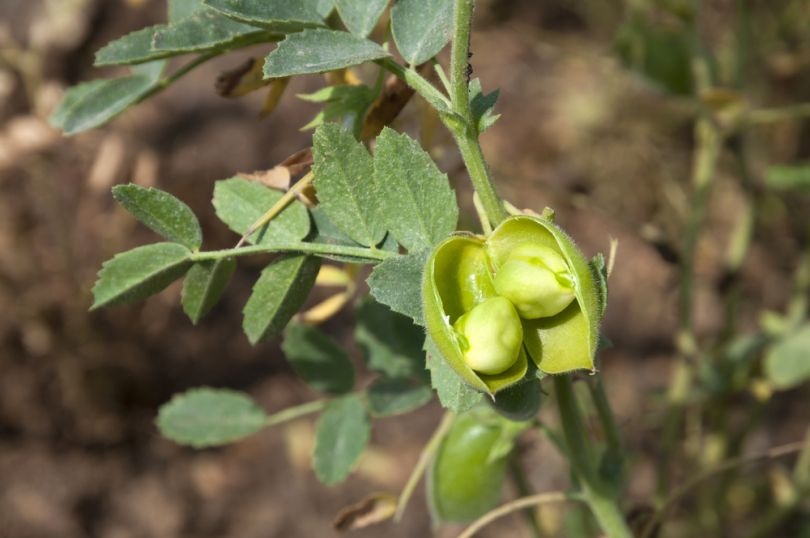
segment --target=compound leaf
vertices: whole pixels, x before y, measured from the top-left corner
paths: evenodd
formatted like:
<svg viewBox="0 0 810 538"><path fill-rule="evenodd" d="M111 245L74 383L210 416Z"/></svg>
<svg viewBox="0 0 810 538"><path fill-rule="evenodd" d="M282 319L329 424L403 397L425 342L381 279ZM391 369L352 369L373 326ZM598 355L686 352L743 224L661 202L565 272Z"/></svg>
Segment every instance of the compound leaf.
<svg viewBox="0 0 810 538"><path fill-rule="evenodd" d="M113 186L113 196L121 205L141 222L158 234L171 241L180 243L192 250L196 250L200 248L202 241L202 233L199 222L190 208L179 199L168 193L155 188L146 188L133 184Z"/></svg>
<svg viewBox="0 0 810 538"><path fill-rule="evenodd" d="M389 56L388 52L375 42L344 32L325 29L309 29L300 33L292 34L279 44L277 48L266 57L264 68L265 79L304 74L319 73L344 68Z"/></svg>
<svg viewBox="0 0 810 538"><path fill-rule="evenodd" d="M374 159L375 180L382 199L382 211L387 227L401 245L411 252L435 246L456 229L458 214L457 202L446 175L440 171L428 153L414 140L405 134L399 134L386 127L378 138Z"/></svg>
<svg viewBox="0 0 810 538"><path fill-rule="evenodd" d="M181 276L189 269L191 252L184 246L177 243L164 242L143 246L117 255L103 264L93 289L94 301L91 310L106 306L137 301L159 292Z"/></svg>
<svg viewBox="0 0 810 538"><path fill-rule="evenodd" d="M348 395L330 402L321 416L317 426L314 453L314 467L316 475L320 481L327 485L333 485L345 479L349 474L368 443L370 432L370 423L369 418L359 397L355 395Z"/></svg>
<svg viewBox="0 0 810 538"><path fill-rule="evenodd" d="M315 282L320 266L320 259L311 256L299 255L293 255L280 258L266 267L254 285L251 295L243 310L243 329L249 340L254 345L263 339L277 335L282 331L292 317L302 306Z"/></svg>
<svg viewBox="0 0 810 538"><path fill-rule="evenodd" d="M197 448L224 445L251 435L261 430L266 425L267 415L249 396L241 392L230 390L206 388L197 388L174 396L171 401L161 407L156 422L162 435L180 444L187 445Z"/></svg>

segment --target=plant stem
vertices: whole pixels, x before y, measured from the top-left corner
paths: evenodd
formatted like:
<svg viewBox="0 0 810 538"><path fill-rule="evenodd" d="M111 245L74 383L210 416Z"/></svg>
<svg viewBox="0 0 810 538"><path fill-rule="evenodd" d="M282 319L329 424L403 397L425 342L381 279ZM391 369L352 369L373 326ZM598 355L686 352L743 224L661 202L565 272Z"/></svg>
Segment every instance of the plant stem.
<svg viewBox="0 0 810 538"><path fill-rule="evenodd" d="M395 75L405 82L429 103L440 112L448 113L453 109L450 100L429 81L422 76L414 69L405 67L391 59L384 59L376 62L382 67Z"/></svg>
<svg viewBox="0 0 810 538"><path fill-rule="evenodd" d="M458 538L471 538L480 530L487 525L500 518L516 511L549 503L572 501L582 501L581 497L563 492L547 492L517 499L501 506L484 515L469 526Z"/></svg>
<svg viewBox="0 0 810 538"><path fill-rule="evenodd" d="M625 520L614 492L599 476L594 465L594 459L590 444L587 439L582 417L574 394L570 376L561 375L553 377L559 412L568 450L569 461L580 480L583 498L590 508L603 531L608 538L632 538L632 534Z"/></svg>
<svg viewBox="0 0 810 538"><path fill-rule="evenodd" d="M294 420L310 414L318 412L324 409L329 401L326 400L318 400L291 407L268 416L265 425L267 427L273 426Z"/></svg>
<svg viewBox="0 0 810 538"><path fill-rule="evenodd" d="M137 102L139 103L159 93L170 86L175 82L206 62L217 56L221 55L224 51L214 51L200 55L190 62L182 66L169 76L162 79L146 93L139 98Z"/></svg>
<svg viewBox="0 0 810 538"><path fill-rule="evenodd" d="M433 455L438 448L440 443L449 430L455 418L455 414L451 412L447 411L436 429L420 454L418 461L411 473L407 482L399 496L396 511L393 520L398 523L403 515L412 494L425 471Z"/></svg>
<svg viewBox="0 0 810 538"><path fill-rule="evenodd" d="M450 118L443 116L445 123L454 136L470 176L474 188L478 195L492 225L497 226L507 215L500 198L496 192L490 172L482 152L478 138L479 133L471 111L469 92L469 56L471 27L474 8L474 0L455 0L454 13L454 31L451 55L451 96L453 112L462 119L461 123Z"/></svg>
<svg viewBox="0 0 810 538"><path fill-rule="evenodd" d="M319 255L338 255L351 257L359 259L358 263L381 261L398 255L397 253L367 248L320 243L298 242L280 242L278 243L254 245L235 248L195 253L190 256L190 261L197 262L255 254L281 252L296 252Z"/></svg>
<svg viewBox="0 0 810 538"><path fill-rule="evenodd" d="M593 379L588 381L588 387L594 404L603 426L608 450L619 457L623 454L622 445L620 433L604 387L604 381L602 373L598 372Z"/></svg>

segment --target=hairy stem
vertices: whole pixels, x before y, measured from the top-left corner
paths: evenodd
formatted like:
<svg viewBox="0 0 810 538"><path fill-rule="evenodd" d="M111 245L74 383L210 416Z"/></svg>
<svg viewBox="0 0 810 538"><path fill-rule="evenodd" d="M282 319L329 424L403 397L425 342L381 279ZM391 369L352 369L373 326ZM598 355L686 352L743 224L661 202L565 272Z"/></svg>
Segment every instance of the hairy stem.
<svg viewBox="0 0 810 538"><path fill-rule="evenodd" d="M280 242L278 243L254 245L235 248L195 253L190 256L190 261L197 262L256 254L282 252L295 252L318 255L337 255L358 258L358 263L369 263L381 261L398 255L397 253L367 248L319 243L297 242Z"/></svg>
<svg viewBox="0 0 810 538"><path fill-rule="evenodd" d="M296 406L288 408L268 416L265 425L268 427L273 426L294 420L323 410L327 406L328 400L317 400Z"/></svg>
<svg viewBox="0 0 810 538"><path fill-rule="evenodd" d="M497 226L508 215L495 189L489 168L484 158L478 138L479 133L471 112L469 93L469 73L470 39L472 19L474 8L474 0L456 0L454 8L454 32L451 55L451 96L453 112L460 118L460 123L451 118L443 117L445 123L454 136L470 176L471 181L478 195L492 225Z"/></svg>
<svg viewBox="0 0 810 538"><path fill-rule="evenodd" d="M570 376L561 375L553 377L559 412L567 445L569 461L580 480L583 498L588 505L607 538L632 538L632 534L628 526L612 488L601 479L596 470L590 443L587 438L582 417L574 394Z"/></svg>

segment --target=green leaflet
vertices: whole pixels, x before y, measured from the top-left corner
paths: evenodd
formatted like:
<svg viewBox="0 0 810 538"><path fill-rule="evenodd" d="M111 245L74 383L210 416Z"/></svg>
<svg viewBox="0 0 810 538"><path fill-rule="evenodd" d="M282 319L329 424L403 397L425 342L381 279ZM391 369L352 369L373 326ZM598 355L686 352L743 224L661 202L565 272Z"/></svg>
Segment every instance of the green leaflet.
<svg viewBox="0 0 810 538"><path fill-rule="evenodd" d="M288 326L284 333L282 348L288 361L292 366L298 375L314 389L329 394L342 394L351 390L354 385L354 371L350 358L342 348L330 337L315 327L294 323Z"/></svg>
<svg viewBox="0 0 810 538"><path fill-rule="evenodd" d="M217 181L215 186L213 201L217 216L234 232L242 234L282 197L282 193L270 189L259 183L236 177L225 180ZM298 241L302 239L309 233L310 221L305 207L299 201L292 201L285 209L270 222L255 232L248 240L254 244L271 244L275 242Z"/></svg>
<svg viewBox="0 0 810 538"><path fill-rule="evenodd" d="M394 5L391 11L391 28L396 45L405 60L412 65L418 65L427 61L438 53L450 40L452 36L453 0L398 0Z"/></svg>
<svg viewBox="0 0 810 538"><path fill-rule="evenodd" d="M231 18L244 23L265 28L274 32L284 33L297 32L308 27L323 26L323 19L314 1L267 0L204 0L203 4Z"/></svg>
<svg viewBox="0 0 810 538"><path fill-rule="evenodd" d="M351 33L361 37L367 37L371 32L387 6L389 0L333 0L336 6L342 20Z"/></svg>
<svg viewBox="0 0 810 538"><path fill-rule="evenodd" d="M423 330L414 324L410 318L394 312L384 305L373 301L364 301L356 310L356 318L355 339L363 351L369 368L383 373L390 378L421 376L425 370L424 353L422 349Z"/></svg>
<svg viewBox="0 0 810 538"><path fill-rule="evenodd" d="M384 417L407 413L419 408L431 400L432 392L429 387L406 379L399 379L379 378L367 390L370 410L373 416Z"/></svg>
<svg viewBox="0 0 810 538"><path fill-rule="evenodd" d="M176 53L173 51L160 51L152 48L152 44L155 34L160 30L166 29L166 25L154 25L127 34L110 42L96 52L94 66L101 66L135 64L170 57Z"/></svg>
<svg viewBox="0 0 810 538"><path fill-rule="evenodd" d="M204 8L201 0L167 0L167 14L169 23L173 23L190 16Z"/></svg>
<svg viewBox="0 0 810 538"><path fill-rule="evenodd" d="M371 428L369 418L358 395L348 395L330 402L318 421L314 452L314 467L316 475L320 481L327 485L334 485L344 480L350 473L368 443Z"/></svg>
<svg viewBox="0 0 810 538"><path fill-rule="evenodd" d="M484 95L481 84L480 79L476 78L471 81L469 86L470 104L472 115L479 134L482 133L490 127L500 118L500 114L494 114L494 108L499 96L499 89Z"/></svg>
<svg viewBox="0 0 810 538"><path fill-rule="evenodd" d="M481 392L476 391L461 379L442 356L432 339L428 336L425 341L425 349L427 353L426 364L430 372L431 384L438 395L441 405L445 408L457 413L465 412L478 404L483 400Z"/></svg>
<svg viewBox="0 0 810 538"><path fill-rule="evenodd" d="M787 334L779 340L767 351L764 362L764 371L767 377L774 387L780 390L790 389L799 385L810 379L810 324L805 324L793 332Z"/></svg>
<svg viewBox="0 0 810 538"><path fill-rule="evenodd" d="M50 123L55 127L62 129L66 135L73 135L102 125L139 101L153 89L160 79L164 65L163 61L144 63L134 74L119 78L90 81L73 87L68 90L59 105L50 118Z"/></svg>
<svg viewBox="0 0 810 538"><path fill-rule="evenodd" d="M365 116L369 108L379 96L379 87L372 88L363 84L356 85L346 85L328 86L312 94L298 95L301 100L325 104L324 108L301 130L313 129L327 122L336 120L347 130L351 131L356 138L360 137Z"/></svg>
<svg viewBox="0 0 810 538"><path fill-rule="evenodd" d="M421 251L391 258L376 265L367 280L371 295L380 303L388 306L391 310L410 317L417 325L424 326L424 321L422 311L421 286L422 278L425 262L430 254L429 250Z"/></svg>
<svg viewBox="0 0 810 538"><path fill-rule="evenodd" d="M310 29L299 33L288 35L265 60L264 71L265 79L304 74L319 73L344 68L389 56L388 52L375 42L345 32L323 29Z"/></svg>
<svg viewBox="0 0 810 538"><path fill-rule="evenodd" d="M215 306L222 296L236 267L236 260L232 258L223 258L223 259L198 262L193 265L186 275L183 286L181 298L183 309L194 325Z"/></svg>
<svg viewBox="0 0 810 538"><path fill-rule="evenodd" d="M243 329L249 340L254 345L263 339L277 335L282 331L292 317L302 306L315 282L320 266L320 258L302 255L289 255L277 259L265 268L254 285L250 296L243 310Z"/></svg>
<svg viewBox="0 0 810 538"><path fill-rule="evenodd" d="M269 41L273 39L267 30L261 29L235 21L210 8L204 8L176 22L155 31L152 43L152 49L156 51L170 51L174 53L191 52L198 52L236 47L262 41Z"/></svg>
<svg viewBox="0 0 810 538"><path fill-rule="evenodd" d="M113 196L121 205L141 222L155 232L169 240L182 244L194 251L200 248L202 241L202 233L198 220L190 208L184 203L169 193L153 188L146 188L133 184L115 186L112 190Z"/></svg>
<svg viewBox="0 0 810 538"><path fill-rule="evenodd" d="M405 134L399 134L386 127L378 137L374 158L374 175L382 201L382 212L387 227L401 245L410 251L416 251L435 246L456 229L458 214L457 202L446 175L440 171L428 153L414 140Z"/></svg>
<svg viewBox="0 0 810 538"><path fill-rule="evenodd" d="M136 248L118 255L104 263L98 274L98 278L93 288L94 301L91 310L106 306L139 301L162 290L185 273L191 265L191 253L185 246L175 243L156 243Z"/></svg>
<svg viewBox="0 0 810 538"><path fill-rule="evenodd" d="M379 191L375 183L372 157L361 143L355 140L349 132L334 124L324 124L317 129L313 138L313 146L315 185L321 208L335 225L355 241L365 246L376 246L384 239L386 232Z"/></svg>
<svg viewBox="0 0 810 538"><path fill-rule="evenodd" d="M197 388L174 396L171 401L161 407L156 422L163 436L181 444L199 448L228 444L258 432L265 426L267 415L248 395L237 391L207 388Z"/></svg>

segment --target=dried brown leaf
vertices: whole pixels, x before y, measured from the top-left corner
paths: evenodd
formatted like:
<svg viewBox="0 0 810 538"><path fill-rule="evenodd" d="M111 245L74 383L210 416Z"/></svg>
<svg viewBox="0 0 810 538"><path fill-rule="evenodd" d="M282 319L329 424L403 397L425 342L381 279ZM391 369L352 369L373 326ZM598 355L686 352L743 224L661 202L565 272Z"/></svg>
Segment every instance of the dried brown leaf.
<svg viewBox="0 0 810 538"><path fill-rule="evenodd" d="M337 516L333 524L334 529L340 532L345 532L365 528L382 522L392 517L396 510L397 502L397 498L391 494L383 493L377 493L369 496L357 503L343 509Z"/></svg>

